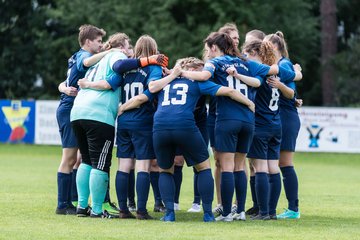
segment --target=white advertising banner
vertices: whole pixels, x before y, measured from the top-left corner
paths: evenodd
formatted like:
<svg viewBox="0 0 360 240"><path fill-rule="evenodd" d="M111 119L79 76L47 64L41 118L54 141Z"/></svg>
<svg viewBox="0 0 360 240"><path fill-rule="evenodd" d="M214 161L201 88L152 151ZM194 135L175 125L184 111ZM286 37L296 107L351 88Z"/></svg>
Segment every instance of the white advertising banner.
<svg viewBox="0 0 360 240"><path fill-rule="evenodd" d="M352 108L341 108L319 107L302 107L298 110L301 123L301 128L297 140L296 151L313 152L339 152L360 153L360 109Z"/></svg>
<svg viewBox="0 0 360 240"><path fill-rule="evenodd" d="M44 101L38 100L40 101L36 101L36 106L35 129L35 144L61 145L61 138L60 138L58 125L56 117L56 112L59 102L60 101Z"/></svg>

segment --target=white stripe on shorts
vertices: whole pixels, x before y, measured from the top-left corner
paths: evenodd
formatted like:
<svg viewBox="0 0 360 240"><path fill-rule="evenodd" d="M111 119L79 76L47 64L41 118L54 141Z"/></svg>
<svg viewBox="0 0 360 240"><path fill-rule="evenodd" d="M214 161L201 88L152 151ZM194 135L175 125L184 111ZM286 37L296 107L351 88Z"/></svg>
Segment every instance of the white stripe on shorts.
<svg viewBox="0 0 360 240"><path fill-rule="evenodd" d="M98 164L97 168L101 170L103 170L103 169L105 165L106 159L110 145L111 145L111 141L107 140L106 141L103 147L102 151L100 155Z"/></svg>

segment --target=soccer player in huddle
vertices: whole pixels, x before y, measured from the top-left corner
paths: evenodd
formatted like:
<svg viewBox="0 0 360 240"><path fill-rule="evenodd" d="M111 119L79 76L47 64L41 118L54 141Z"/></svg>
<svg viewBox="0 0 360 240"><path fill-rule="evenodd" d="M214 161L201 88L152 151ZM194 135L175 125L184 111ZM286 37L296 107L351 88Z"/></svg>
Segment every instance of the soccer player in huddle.
<svg viewBox="0 0 360 240"><path fill-rule="evenodd" d="M59 90L61 93L60 101L56 116L57 118L63 149L61 162L57 174L58 196L58 204L56 210L56 214L75 214L77 209L73 206L72 201L77 201L76 181L76 171L78 170L73 169L76 163L80 161L80 158L78 154L78 144L70 123L70 112L73 106L74 100L78 92L78 87L77 83L79 79L83 78L88 68L98 62L107 52L98 53L100 52L102 45L102 39L106 34L104 30L91 25L82 25L79 29L79 34L78 39L81 49L72 55L68 62L67 79L59 85Z"/></svg>
<svg viewBox="0 0 360 240"><path fill-rule="evenodd" d="M297 103L295 98L289 99L281 95L279 103L280 109L280 114L282 125L282 132L287 134L283 134L281 142L279 165L282 173L285 192L288 203L288 208L281 214L277 215L277 219L296 219L300 218L300 212L298 206L299 202L298 197L298 179L294 168L293 157L295 149L297 136L300 129L300 121L296 107L298 103ZM281 66L290 70L294 70L294 66L290 61L286 43L282 32L279 31L274 34L267 35L264 39L273 43L275 48L275 52L279 66ZM293 89L296 90L294 83Z"/></svg>
<svg viewBox="0 0 360 240"><path fill-rule="evenodd" d="M280 94L288 98L294 97L293 82L294 78L302 75L297 76L294 71L290 71L280 67L278 77L272 76L262 83L257 92L255 100L256 107L255 116L255 128L254 137L248 155L249 158L256 171L255 178L255 185L256 195L260 210L259 214L251 218L254 220L263 220L276 219L276 208L281 189L281 185L278 164L280 150L281 132L280 110L278 105ZM276 58L273 45L269 41L253 40L244 44L243 51L247 56L248 59L264 63L268 65L272 65L276 63Z"/></svg>
<svg viewBox="0 0 360 240"><path fill-rule="evenodd" d="M137 172L136 183L137 205L137 212L136 217L141 220L153 219L148 213L146 207L150 185L150 174L151 161L155 160L155 154L153 148L152 134L153 122L153 117L155 110L152 104L149 102L144 104L140 107L124 113L118 116L117 123L117 156L119 159L119 170L116 177L116 189L120 206L120 218L133 218L126 205L127 195L128 189L129 173L136 158L136 168ZM161 66L150 65L143 68L138 68L122 75L121 91L122 101L123 105L131 98L142 93L148 89L148 83L162 78L162 70ZM137 41L134 50L135 58L147 57L154 55L158 52L156 41L151 37L147 35L143 35Z"/></svg>

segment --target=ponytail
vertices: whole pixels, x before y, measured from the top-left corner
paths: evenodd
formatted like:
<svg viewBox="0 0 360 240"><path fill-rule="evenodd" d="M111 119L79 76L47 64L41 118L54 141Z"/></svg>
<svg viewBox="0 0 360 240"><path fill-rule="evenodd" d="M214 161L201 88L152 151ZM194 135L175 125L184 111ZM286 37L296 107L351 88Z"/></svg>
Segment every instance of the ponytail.
<svg viewBox="0 0 360 240"><path fill-rule="evenodd" d="M283 57L289 58L289 56L286 41L285 43L284 34L280 31L278 31L274 34L270 34L266 36L264 40L268 40L269 41L273 44L276 45L280 53Z"/></svg>
<svg viewBox="0 0 360 240"><path fill-rule="evenodd" d="M216 45L224 54L238 57L244 60L245 60L238 49L234 47L233 41L228 34L225 33L213 32L204 40L204 43L208 45L210 48L214 45Z"/></svg>

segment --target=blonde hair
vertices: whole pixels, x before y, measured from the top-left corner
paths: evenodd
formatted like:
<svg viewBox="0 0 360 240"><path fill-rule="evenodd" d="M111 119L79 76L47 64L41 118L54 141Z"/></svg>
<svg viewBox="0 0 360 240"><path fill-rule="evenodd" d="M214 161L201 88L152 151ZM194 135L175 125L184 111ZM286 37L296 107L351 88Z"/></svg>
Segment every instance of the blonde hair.
<svg viewBox="0 0 360 240"><path fill-rule="evenodd" d="M262 40L264 39L266 35L263 31L255 29L253 30L252 30L246 33L245 38L249 38Z"/></svg>
<svg viewBox="0 0 360 240"><path fill-rule="evenodd" d="M223 33L229 34L233 31L236 31L237 33L239 32L236 25L233 23L227 23L219 29L218 32Z"/></svg>
<svg viewBox="0 0 360 240"><path fill-rule="evenodd" d="M268 41L254 40L249 42L245 42L243 46L242 47L243 52L246 52L250 54L250 55L257 54L260 58L263 64L272 65L276 63L276 59L274 47L272 43Z"/></svg>
<svg viewBox="0 0 360 240"><path fill-rule="evenodd" d="M134 48L134 56L135 58L146 57L157 54L158 49L156 41L150 36L148 35L142 35L137 41Z"/></svg>
<svg viewBox="0 0 360 240"><path fill-rule="evenodd" d="M176 62L177 65L181 65L179 66L184 70L190 70L188 69L192 68L196 69L204 66L204 62L201 60L197 58L193 57L188 57L186 58L178 59Z"/></svg>
<svg viewBox="0 0 360 240"><path fill-rule="evenodd" d="M289 58L288 50L287 45L284 38L284 34L280 31L278 31L274 34L270 34L268 35L263 39L269 41L275 45L276 45L279 51L283 57Z"/></svg>
<svg viewBox="0 0 360 240"><path fill-rule="evenodd" d="M104 51L105 50L108 50L112 48L125 47L126 41L130 41L129 37L124 33L116 33L112 35L108 39L103 46Z"/></svg>
<svg viewBox="0 0 360 240"><path fill-rule="evenodd" d="M78 41L80 46L82 47L85 43L87 39L91 40L92 41L98 37L100 36L103 37L107 34L106 33L104 30L92 25L87 24L79 26L79 30Z"/></svg>

